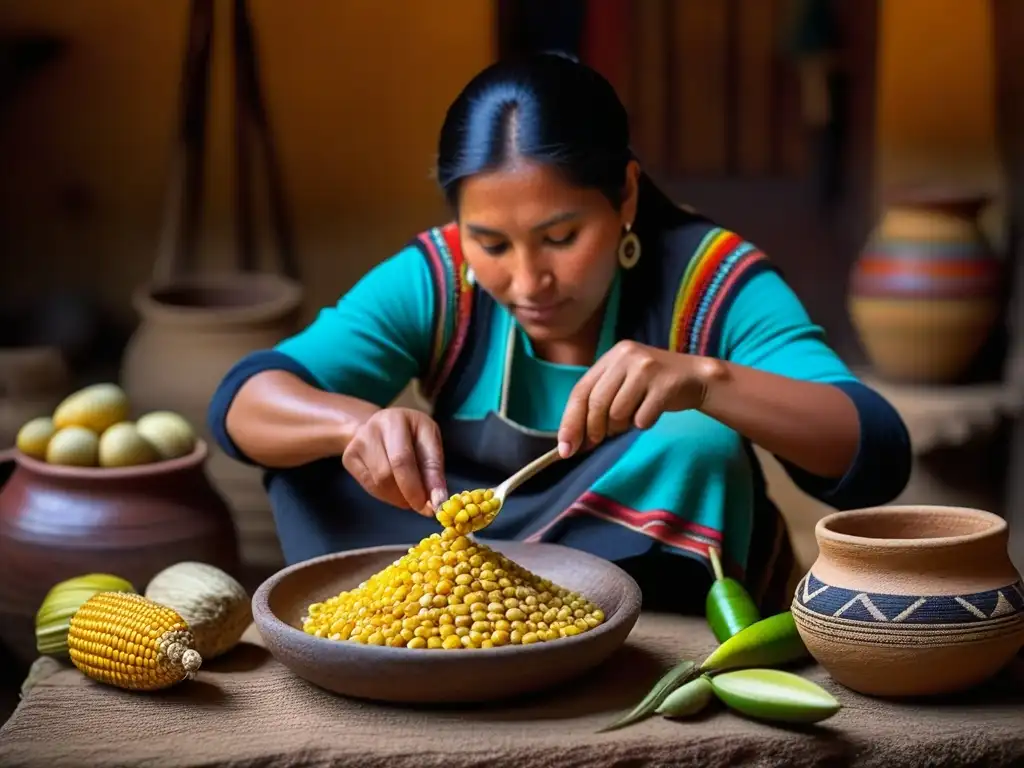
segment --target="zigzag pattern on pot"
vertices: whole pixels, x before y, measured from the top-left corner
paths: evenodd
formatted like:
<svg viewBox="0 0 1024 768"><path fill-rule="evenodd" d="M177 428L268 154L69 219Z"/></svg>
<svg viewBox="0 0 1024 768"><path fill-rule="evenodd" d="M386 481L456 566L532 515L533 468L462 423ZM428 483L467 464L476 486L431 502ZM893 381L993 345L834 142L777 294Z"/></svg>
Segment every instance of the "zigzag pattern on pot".
<svg viewBox="0 0 1024 768"><path fill-rule="evenodd" d="M808 573L798 584L796 596L797 603L813 613L834 618L877 623L898 623L906 625L925 625L973 623L1024 615L1024 586L1019 581L999 589L962 595L936 596L897 595L868 593L828 585Z"/></svg>

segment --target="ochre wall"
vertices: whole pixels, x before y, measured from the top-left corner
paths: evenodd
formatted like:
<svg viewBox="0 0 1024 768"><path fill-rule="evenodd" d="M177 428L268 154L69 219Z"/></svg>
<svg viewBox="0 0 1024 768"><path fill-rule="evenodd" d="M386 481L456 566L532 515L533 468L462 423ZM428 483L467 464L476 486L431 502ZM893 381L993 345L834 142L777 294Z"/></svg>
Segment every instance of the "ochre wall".
<svg viewBox="0 0 1024 768"><path fill-rule="evenodd" d="M881 183L935 183L972 185L1000 192L1003 182L996 141L995 84L995 64L991 0L883 0L880 8L878 90L878 169Z"/></svg>
<svg viewBox="0 0 1024 768"><path fill-rule="evenodd" d="M332 300L368 268L446 213L430 177L437 132L446 106L469 77L493 58L492 4L481 0L300 0L254 0L252 8L261 50L266 96L279 143L308 294L307 313ZM177 90L188 5L184 0L88 0L5 0L0 3L0 32L31 30L59 34L69 41L65 56L36 77L7 104L0 125L0 302L43 292L54 286L97 289L104 304L131 320L130 293L151 271L171 146L176 128ZM219 31L215 43L208 181L209 207L204 235L204 269L230 266L232 229L231 72L227 49L230 2L217 2Z"/></svg>
<svg viewBox="0 0 1024 768"><path fill-rule="evenodd" d="M332 299L364 270L396 248L415 231L445 214L429 176L436 133L446 104L468 77L493 57L492 3L478 0L389 0L305 0L299 5L257 0L252 4L263 57L267 96L281 150L311 309ZM104 303L130 318L129 293L150 271L175 118L177 86L187 7L185 0L140 3L133 0L37 0L0 2L0 30L36 29L60 34L69 40L67 54L7 103L0 127L0 239L4 256L0 270L0 300L41 292L54 285L96 288ZM878 166L881 183L932 181L1001 186L994 129L992 32L989 0L892 0L881 3L879 53ZM228 3L220 2L215 56L208 193L210 201L202 255L206 269L229 267L231 255L230 69L226 54Z"/></svg>

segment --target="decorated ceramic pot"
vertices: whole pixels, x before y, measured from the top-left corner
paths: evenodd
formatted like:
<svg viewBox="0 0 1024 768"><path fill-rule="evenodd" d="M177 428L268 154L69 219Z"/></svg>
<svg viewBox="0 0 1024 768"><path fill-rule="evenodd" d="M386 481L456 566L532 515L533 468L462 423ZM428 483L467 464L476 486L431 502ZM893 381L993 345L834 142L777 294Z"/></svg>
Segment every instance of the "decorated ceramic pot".
<svg viewBox="0 0 1024 768"><path fill-rule="evenodd" d="M867 695L898 697L950 693L973 687L998 673L1024 645L1024 590L1007 552L1008 532L1006 521L991 513L965 508L930 506L890 506L835 513L820 520L815 528L820 555L799 584L791 607L799 632L812 656L841 684Z"/></svg>
<svg viewBox="0 0 1024 768"><path fill-rule="evenodd" d="M888 379L930 383L948 383L962 377L989 338L999 318L1003 300L1003 265L979 226L978 215L989 200L984 196L932 189L915 189L890 192L881 218L852 270L849 299L850 315L866 353L877 372Z"/></svg>

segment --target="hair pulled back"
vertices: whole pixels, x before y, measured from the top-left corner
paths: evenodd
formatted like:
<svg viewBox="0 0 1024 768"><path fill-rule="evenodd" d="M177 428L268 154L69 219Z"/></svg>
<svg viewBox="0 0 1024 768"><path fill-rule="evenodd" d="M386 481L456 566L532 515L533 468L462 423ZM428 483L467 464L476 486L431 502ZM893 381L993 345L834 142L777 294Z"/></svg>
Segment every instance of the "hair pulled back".
<svg viewBox="0 0 1024 768"><path fill-rule="evenodd" d="M460 184L467 177L501 168L520 157L556 167L570 184L599 190L617 209L621 204L627 165L631 158L627 112L610 83L594 69L559 53L540 53L498 62L484 69L470 81L449 108L439 136L437 179L450 205L457 209Z"/></svg>

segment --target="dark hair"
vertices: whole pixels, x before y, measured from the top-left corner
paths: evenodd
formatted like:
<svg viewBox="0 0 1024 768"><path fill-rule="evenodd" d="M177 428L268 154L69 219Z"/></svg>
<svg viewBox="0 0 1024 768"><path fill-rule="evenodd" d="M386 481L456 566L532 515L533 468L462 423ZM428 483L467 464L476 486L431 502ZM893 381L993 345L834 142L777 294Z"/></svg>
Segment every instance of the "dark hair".
<svg viewBox="0 0 1024 768"><path fill-rule="evenodd" d="M599 190L617 208L621 205L626 166L633 156L630 149L627 112L610 83L593 69L563 54L539 53L495 63L474 77L449 107L441 130L438 151L437 178L450 205L457 207L460 182L467 177L498 168L518 156L557 167L571 184Z"/></svg>

